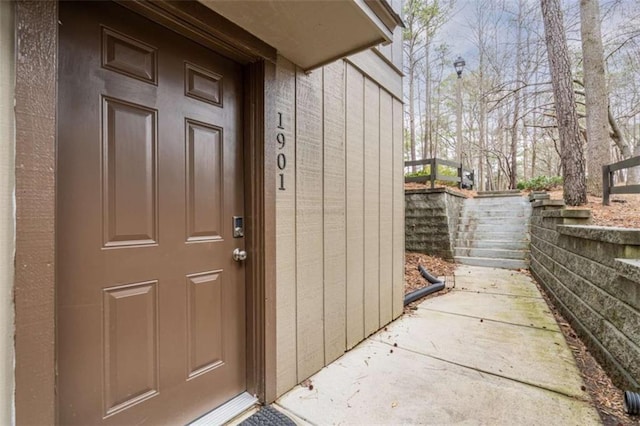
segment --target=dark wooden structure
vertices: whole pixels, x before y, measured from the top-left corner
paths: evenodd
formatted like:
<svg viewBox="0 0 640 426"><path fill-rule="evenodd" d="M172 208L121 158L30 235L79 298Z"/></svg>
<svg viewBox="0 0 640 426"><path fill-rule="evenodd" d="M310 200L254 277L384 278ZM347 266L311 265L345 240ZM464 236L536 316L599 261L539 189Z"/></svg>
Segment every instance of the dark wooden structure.
<svg viewBox="0 0 640 426"><path fill-rule="evenodd" d="M610 201L610 195L615 194L640 194L640 185L636 184L632 185L618 186L614 186L614 173L619 170L628 169L633 167L640 166L640 156L636 156L613 164L603 166L602 170L603 180L603 205L609 205Z"/></svg>
<svg viewBox="0 0 640 426"><path fill-rule="evenodd" d="M421 170L426 166L430 166L430 171L429 175L405 177L405 183L413 182L422 183L430 182L431 188L435 188L435 181L437 180L449 182L456 182L461 189L463 182L463 177L465 172L469 173L471 188L475 185L474 180L474 174L473 170L465 169L462 163L436 158L425 159L412 161L405 161L405 167L422 166ZM443 175L438 173L438 166L442 165L457 169L457 176L453 176Z"/></svg>

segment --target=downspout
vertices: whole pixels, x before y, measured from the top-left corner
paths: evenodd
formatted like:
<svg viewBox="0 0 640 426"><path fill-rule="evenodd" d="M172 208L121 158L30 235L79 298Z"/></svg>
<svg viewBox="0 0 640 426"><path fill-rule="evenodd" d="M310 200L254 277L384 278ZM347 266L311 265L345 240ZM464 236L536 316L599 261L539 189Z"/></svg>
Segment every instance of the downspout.
<svg viewBox="0 0 640 426"><path fill-rule="evenodd" d="M431 284L418 290L416 290L411 292L405 295L404 300L404 306L408 305L414 301L426 296L442 290L445 288L445 283L437 278L431 275L422 265L418 265L418 269L423 277Z"/></svg>

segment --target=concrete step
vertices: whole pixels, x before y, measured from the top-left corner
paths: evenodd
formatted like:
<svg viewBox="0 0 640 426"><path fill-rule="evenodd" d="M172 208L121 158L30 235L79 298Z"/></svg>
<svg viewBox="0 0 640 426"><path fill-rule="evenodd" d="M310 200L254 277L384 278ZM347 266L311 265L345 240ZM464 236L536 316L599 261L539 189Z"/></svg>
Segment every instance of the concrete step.
<svg viewBox="0 0 640 426"><path fill-rule="evenodd" d="M528 225L530 222L530 216L519 216L499 217L467 216L459 217L458 224L468 224L489 225L494 224L498 225L507 224L514 224L512 225L521 224Z"/></svg>
<svg viewBox="0 0 640 426"><path fill-rule="evenodd" d="M530 253L529 250L511 250L505 249L481 248L454 247L455 256L466 257L492 258L505 259L510 259L529 260Z"/></svg>
<svg viewBox="0 0 640 426"><path fill-rule="evenodd" d="M492 191L478 192L474 198L478 198L482 199L485 198L496 198L519 197L523 197L519 190L515 190L513 191Z"/></svg>
<svg viewBox="0 0 640 426"><path fill-rule="evenodd" d="M477 266L490 267L504 269L526 269L530 266L527 261L515 259L500 259L477 257L454 256L456 263L473 266Z"/></svg>
<svg viewBox="0 0 640 426"><path fill-rule="evenodd" d="M507 199L499 199L493 198L491 199L482 199L484 200L472 199L466 200L463 207L466 208L478 207L487 209L490 208L506 209L519 208L526 208L530 210L531 206L530 202L525 199L513 199L515 198Z"/></svg>
<svg viewBox="0 0 640 426"><path fill-rule="evenodd" d="M528 222L523 221L512 223L506 221L499 224L492 223L464 222L458 224L458 232L515 232L528 233Z"/></svg>
<svg viewBox="0 0 640 426"><path fill-rule="evenodd" d="M483 231L459 231L456 239L467 240L495 240L518 241L529 241L529 236L527 232L505 232Z"/></svg>
<svg viewBox="0 0 640 426"><path fill-rule="evenodd" d="M497 204L495 205L468 205L464 206L461 213L470 212L476 212L487 213L497 211L510 215L518 213L531 214L531 206L516 205Z"/></svg>
<svg viewBox="0 0 640 426"><path fill-rule="evenodd" d="M469 216L478 217L529 217L531 214L531 210L521 209L501 210L495 209L485 209L465 208L461 213L460 217L471 217Z"/></svg>
<svg viewBox="0 0 640 426"><path fill-rule="evenodd" d="M526 240L518 241L485 240L463 239L457 239L455 242L455 247L468 248L482 248L495 249L518 250L528 250L530 242Z"/></svg>
<svg viewBox="0 0 640 426"><path fill-rule="evenodd" d="M531 211L531 207L532 206L518 203L511 203L498 202L494 203L468 203L463 206L463 210L493 211L497 210L514 211Z"/></svg>

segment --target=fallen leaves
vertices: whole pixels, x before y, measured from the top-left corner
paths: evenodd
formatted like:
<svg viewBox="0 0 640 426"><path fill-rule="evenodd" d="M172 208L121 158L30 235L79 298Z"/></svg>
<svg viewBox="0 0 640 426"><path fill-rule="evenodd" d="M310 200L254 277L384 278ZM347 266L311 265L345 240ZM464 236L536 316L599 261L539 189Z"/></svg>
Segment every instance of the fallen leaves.
<svg viewBox="0 0 640 426"><path fill-rule="evenodd" d="M441 258L420 253L407 252L405 255L405 294L418 289L425 287L430 284L420 274L418 270L418 265L422 265L430 274L437 277L448 276L452 276L456 265Z"/></svg>
<svg viewBox="0 0 640 426"><path fill-rule="evenodd" d="M538 283L536 283L556 319L568 345L571 349L584 382L580 389L588 392L599 412L605 426L632 425L640 425L640 419L630 417L623 411L623 392L615 386L604 370L594 358L567 321L554 306Z"/></svg>
<svg viewBox="0 0 640 426"><path fill-rule="evenodd" d="M640 229L640 195L634 194L625 194L612 196L610 205L606 206L602 205L602 198L588 195L588 202L586 205L574 208L586 208L591 209L591 225L629 228L636 228ZM563 199L563 190L549 192L551 199ZM570 210L574 207L568 207Z"/></svg>

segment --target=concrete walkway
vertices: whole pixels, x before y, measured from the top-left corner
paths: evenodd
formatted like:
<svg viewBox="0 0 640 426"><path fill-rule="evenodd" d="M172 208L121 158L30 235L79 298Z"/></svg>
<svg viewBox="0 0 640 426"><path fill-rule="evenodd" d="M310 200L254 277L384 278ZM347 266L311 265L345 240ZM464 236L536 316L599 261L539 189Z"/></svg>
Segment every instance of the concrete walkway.
<svg viewBox="0 0 640 426"><path fill-rule="evenodd" d="M301 424L435 424L538 425L592 425L602 423L587 393L581 390L582 382L571 352L545 302L529 277L515 271L460 265L456 273L456 288L448 294L425 300L413 314L405 315L355 348L311 378L313 389L298 386L278 400L276 406Z"/></svg>

